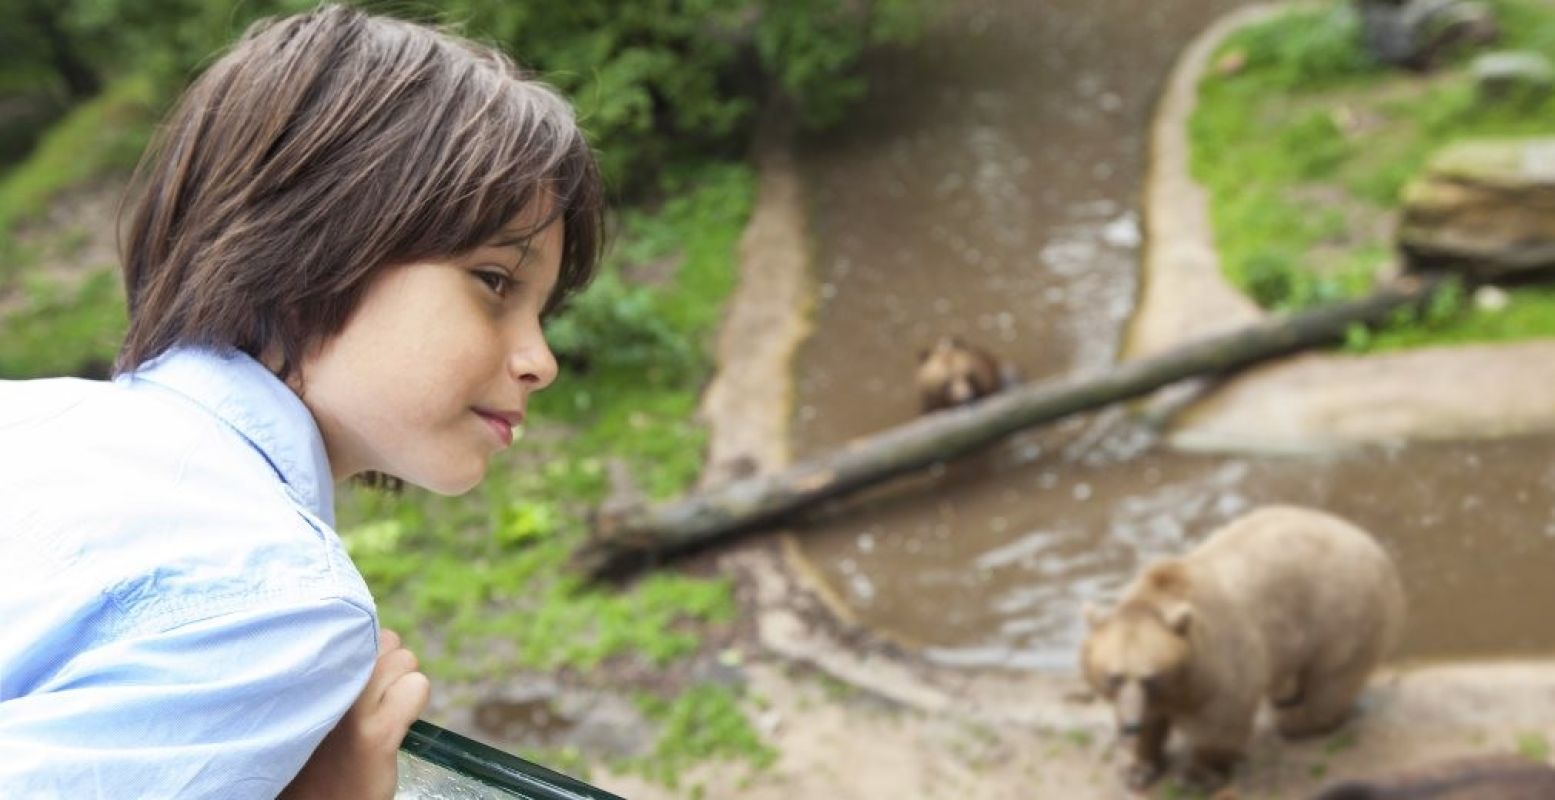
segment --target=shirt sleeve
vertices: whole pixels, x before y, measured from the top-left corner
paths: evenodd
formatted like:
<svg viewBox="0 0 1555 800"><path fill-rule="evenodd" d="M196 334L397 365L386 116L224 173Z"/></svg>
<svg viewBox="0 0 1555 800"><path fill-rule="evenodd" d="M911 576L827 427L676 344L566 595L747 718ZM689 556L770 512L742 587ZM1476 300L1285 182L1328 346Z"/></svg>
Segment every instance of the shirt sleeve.
<svg viewBox="0 0 1555 800"><path fill-rule="evenodd" d="M126 638L79 654L41 691L0 703L0 783L8 796L90 798L274 798L290 781L358 696L376 661L377 626L371 611L341 599L320 599L222 615L151 634Z"/></svg>

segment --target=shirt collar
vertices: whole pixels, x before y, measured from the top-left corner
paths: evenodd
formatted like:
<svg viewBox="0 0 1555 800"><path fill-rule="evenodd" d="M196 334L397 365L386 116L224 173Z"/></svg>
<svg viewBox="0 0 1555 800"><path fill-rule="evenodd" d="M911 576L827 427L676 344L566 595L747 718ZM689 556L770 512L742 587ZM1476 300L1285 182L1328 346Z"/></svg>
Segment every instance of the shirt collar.
<svg viewBox="0 0 1555 800"><path fill-rule="evenodd" d="M332 474L321 434L312 415L293 390L252 357L234 349L215 350L201 347L176 347L117 380L132 386L137 381L146 381L180 393L230 426L264 457L296 498L328 524L334 526Z"/></svg>

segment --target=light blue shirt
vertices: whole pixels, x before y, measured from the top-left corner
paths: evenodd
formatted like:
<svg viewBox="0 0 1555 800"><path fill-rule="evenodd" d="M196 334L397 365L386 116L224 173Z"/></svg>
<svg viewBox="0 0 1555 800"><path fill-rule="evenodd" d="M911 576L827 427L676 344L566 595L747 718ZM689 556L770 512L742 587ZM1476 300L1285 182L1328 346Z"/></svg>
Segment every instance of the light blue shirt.
<svg viewBox="0 0 1555 800"><path fill-rule="evenodd" d="M371 595L333 530L331 474L317 427L298 397L261 365L242 353L181 348L112 383L65 379L0 383L0 796L34 798L272 798L289 782L364 687L376 658L377 626Z"/></svg>

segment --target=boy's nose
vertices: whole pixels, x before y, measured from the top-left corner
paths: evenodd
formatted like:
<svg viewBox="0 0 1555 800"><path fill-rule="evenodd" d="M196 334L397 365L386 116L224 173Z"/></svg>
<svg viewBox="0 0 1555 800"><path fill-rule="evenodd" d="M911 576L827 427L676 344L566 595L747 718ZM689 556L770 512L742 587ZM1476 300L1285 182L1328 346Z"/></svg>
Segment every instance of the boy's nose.
<svg viewBox="0 0 1555 800"><path fill-rule="evenodd" d="M512 375L520 382L527 385L530 391L537 391L550 385L557 376L559 369L556 359L545 341L542 339L537 342L530 342L518 348L511 354L509 365Z"/></svg>

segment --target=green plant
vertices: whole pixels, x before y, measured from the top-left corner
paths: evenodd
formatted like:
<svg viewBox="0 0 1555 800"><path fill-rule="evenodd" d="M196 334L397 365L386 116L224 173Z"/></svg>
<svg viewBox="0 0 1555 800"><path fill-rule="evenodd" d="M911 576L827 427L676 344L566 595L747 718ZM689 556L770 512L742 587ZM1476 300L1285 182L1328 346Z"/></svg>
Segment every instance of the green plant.
<svg viewBox="0 0 1555 800"><path fill-rule="evenodd" d="M1229 38L1222 50L1241 52L1247 58L1241 75L1284 89L1332 85L1376 72L1382 67L1361 46L1359 19L1350 2L1333 2L1322 8L1300 10L1243 30Z"/></svg>
<svg viewBox="0 0 1555 800"><path fill-rule="evenodd" d="M520 4L491 0L457 0L443 5L438 16L477 37L494 41L561 88L573 100L613 182L632 193L649 186L664 164L711 154L732 155L741 146L754 110L772 80L792 96L805 118L813 123L835 122L843 108L862 93L863 82L853 69L869 45L910 40L921 28L929 5L923 0L877 0L866 5L839 0L647 0L625 4L609 0L577 0L564 4ZM400 10L402 3L366 2L367 7Z"/></svg>
<svg viewBox="0 0 1555 800"><path fill-rule="evenodd" d="M67 375L107 376L127 323L121 291L115 272L105 270L93 274L77 288L70 289L41 280L32 281L26 291L31 300L21 310L8 313L0 323L0 380Z"/></svg>
<svg viewBox="0 0 1555 800"><path fill-rule="evenodd" d="M680 776L688 766L702 761L742 759L751 762L756 769L764 769L775 761L776 753L761 740L739 707L737 695L730 687L714 684L703 684L690 689L671 701L652 696L640 697L639 704L647 715L661 724L660 736L651 755L631 763L629 767L673 788L679 785Z"/></svg>
<svg viewBox="0 0 1555 800"><path fill-rule="evenodd" d="M1536 732L1518 733L1516 747L1518 754L1531 760L1543 763L1548 761L1551 750L1549 742L1543 734Z"/></svg>
<svg viewBox="0 0 1555 800"><path fill-rule="evenodd" d="M616 370L633 372L649 383L660 385L681 380L690 375L701 365L702 358L691 342L682 337L658 311L652 291L644 287L627 285L616 270L608 270L570 304L563 315L547 326L547 337L560 362L589 370Z"/></svg>
<svg viewBox="0 0 1555 800"><path fill-rule="evenodd" d="M1555 135L1555 97L1535 103L1486 103L1479 98L1460 58L1426 80L1372 63L1363 51L1350 3L1335 1L1322 8L1291 11L1232 35L1221 50L1245 55L1243 68L1230 74L1206 73L1199 86L1199 102L1189 123L1193 174L1209 188L1216 245L1226 277L1265 308L1287 312L1368 292L1378 268L1393 257L1389 216L1398 203L1400 190L1442 146L1464 137ZM1422 314L1409 314L1375 330L1352 328L1345 341L1348 349L1372 351L1433 344L1555 335L1555 310L1546 291L1527 286L1511 291L1512 305L1498 313L1469 308L1460 288L1448 291ZM1524 0L1494 0L1495 11L1507 25L1505 47L1535 49L1555 58L1555 14L1546 6Z"/></svg>
<svg viewBox="0 0 1555 800"><path fill-rule="evenodd" d="M131 76L110 84L103 93L71 110L41 137L28 159L0 175L0 237L9 237L16 223L40 215L61 191L111 171L127 171L133 167L150 135L156 103L152 86L143 76Z"/></svg>

